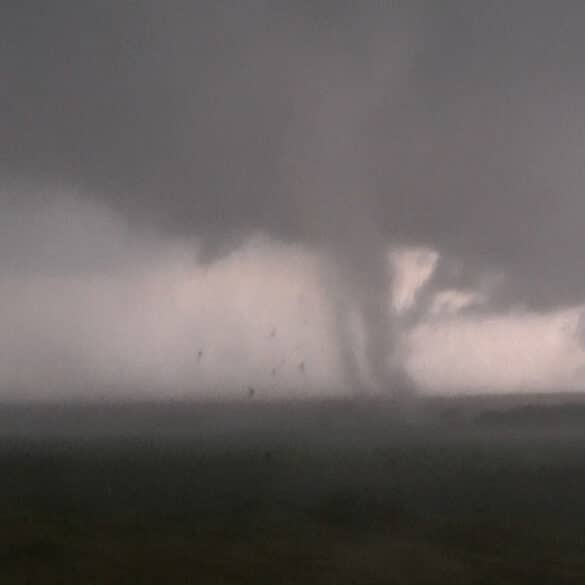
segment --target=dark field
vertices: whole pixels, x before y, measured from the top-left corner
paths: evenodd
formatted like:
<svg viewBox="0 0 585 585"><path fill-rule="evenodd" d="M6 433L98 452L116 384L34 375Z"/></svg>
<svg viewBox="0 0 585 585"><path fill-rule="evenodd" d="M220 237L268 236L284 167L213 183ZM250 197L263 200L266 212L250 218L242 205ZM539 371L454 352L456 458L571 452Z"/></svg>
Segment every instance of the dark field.
<svg viewBox="0 0 585 585"><path fill-rule="evenodd" d="M268 405L253 401L228 406L191 404L0 407L0 584L73 584L350 584L585 584L585 403L581 400L566 405L558 400L458 400L426 401L399 418L392 405L381 402L335 402Z"/></svg>

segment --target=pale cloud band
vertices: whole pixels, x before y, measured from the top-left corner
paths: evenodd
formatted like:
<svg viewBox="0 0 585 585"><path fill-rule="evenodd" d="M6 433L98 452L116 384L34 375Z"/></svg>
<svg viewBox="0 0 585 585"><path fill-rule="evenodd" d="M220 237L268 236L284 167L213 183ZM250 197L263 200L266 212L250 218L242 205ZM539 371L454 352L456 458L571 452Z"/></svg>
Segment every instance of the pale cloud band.
<svg viewBox="0 0 585 585"><path fill-rule="evenodd" d="M212 265L200 265L191 243L178 240L153 246L151 235L136 233L107 210L72 203L69 196L58 210L38 219L34 230L44 246L23 251L22 271L5 272L0 280L0 397L4 399L121 398L209 397L242 398L250 386L266 399L351 394L353 389L345 387L332 324L332 309L321 279L321 259L312 249L297 245L285 245L259 235ZM405 331L407 369L424 392L544 391L581 389L585 381L585 354L577 338L580 307L540 313L516 311L475 313L468 308L482 301L478 292L450 290L438 290L424 315ZM407 317L440 260L437 251L413 248L389 251L389 259L397 268L392 300L400 316ZM39 255L46 265L53 246L76 250L78 260L92 254L98 241L112 249L107 268L82 262L84 270L78 270L73 262L68 271L25 271ZM356 323L354 342L364 378L369 376L362 356L360 323ZM20 233L11 235L13 247L31 240L29 216ZM61 219L41 233L38 224L55 222L55 216ZM136 250L156 249L153 255L135 255ZM65 217L74 227L67 231Z"/></svg>

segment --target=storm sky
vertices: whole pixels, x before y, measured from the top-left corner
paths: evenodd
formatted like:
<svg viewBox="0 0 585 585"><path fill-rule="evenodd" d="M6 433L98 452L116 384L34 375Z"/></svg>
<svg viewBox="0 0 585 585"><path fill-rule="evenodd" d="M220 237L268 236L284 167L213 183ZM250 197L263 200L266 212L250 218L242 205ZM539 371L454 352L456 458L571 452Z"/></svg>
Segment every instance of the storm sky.
<svg viewBox="0 0 585 585"><path fill-rule="evenodd" d="M584 325L585 175L585 4L577 1L439 1L156 2L8 1L0 11L0 396L104 395L236 394L252 386L274 396L406 386L432 391L581 389L585 381Z"/></svg>

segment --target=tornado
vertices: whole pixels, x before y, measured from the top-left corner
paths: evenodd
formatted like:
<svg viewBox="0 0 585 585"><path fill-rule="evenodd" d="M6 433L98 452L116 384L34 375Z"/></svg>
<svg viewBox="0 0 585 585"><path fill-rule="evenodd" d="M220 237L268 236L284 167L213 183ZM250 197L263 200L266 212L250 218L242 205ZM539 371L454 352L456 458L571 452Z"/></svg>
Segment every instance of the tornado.
<svg viewBox="0 0 585 585"><path fill-rule="evenodd" d="M402 353L402 334L392 301L393 269L388 260L390 234L385 234L379 225L374 183L368 168L369 133L372 115L389 84L381 83L379 74L366 78L353 76L350 69L321 66L319 72L330 71L316 83L314 101L304 104L303 121L294 127L305 131L296 134L290 158L291 183L294 187L293 195L306 239L312 242L322 258L322 283L332 310L333 328L344 384L359 394L376 393L402 400L414 394L414 385L406 370ZM362 333L360 348L355 324Z"/></svg>

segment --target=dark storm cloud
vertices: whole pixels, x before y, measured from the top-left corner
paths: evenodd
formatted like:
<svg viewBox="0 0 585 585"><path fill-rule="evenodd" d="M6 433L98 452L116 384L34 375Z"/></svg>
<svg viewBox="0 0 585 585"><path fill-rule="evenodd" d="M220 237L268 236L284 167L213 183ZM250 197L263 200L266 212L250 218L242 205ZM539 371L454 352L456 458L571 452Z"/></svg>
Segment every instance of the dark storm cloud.
<svg viewBox="0 0 585 585"><path fill-rule="evenodd" d="M387 277L385 253L388 244L427 244L439 250L445 260L439 267L436 283L471 286L481 278L503 275L492 303L520 303L544 309L585 299L585 271L580 268L584 246L585 180L585 41L582 34L585 6L582 2L517 1L513 3L477 1L353 2L87 2L56 0L52 2L4 2L0 17L0 170L7 179L24 178L39 185L69 185L122 212L131 223L154 225L170 235L196 235L204 240L203 257L213 259L251 233L262 230L281 240L300 240L319 246L335 267L329 277L333 300L340 307L355 301L374 349L368 363L376 371L399 334L381 327Z"/></svg>
<svg viewBox="0 0 585 585"><path fill-rule="evenodd" d="M205 234L213 245L260 228L283 238L306 237L306 210L300 210L294 186L303 170L290 164L291 152L311 145L311 125L337 107L338 101L355 100L337 116L355 115L359 123L345 125L361 148L357 182L367 175L368 181L341 202L349 208L366 206L387 239L424 241L464 261L470 271L484 268L514 272L527 301L553 304L579 297L585 289L585 275L577 261L585 239L580 225L583 214L584 92L582 75L585 53L582 31L585 9L581 2L370 2L357 5L348 2L246 3L75 2L62 0L54 2L4 2L0 27L0 121L2 173L83 186L136 219L152 221L169 230ZM327 171L330 185L347 180L343 175L355 152L335 153L336 146L323 145L339 158ZM317 206L333 204L337 195L303 194Z"/></svg>

